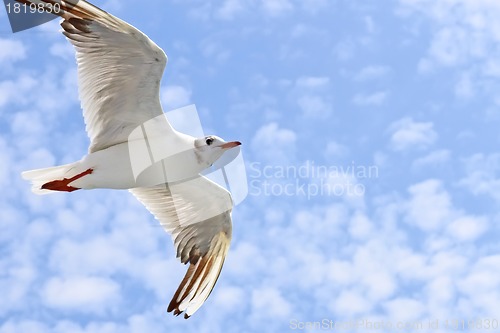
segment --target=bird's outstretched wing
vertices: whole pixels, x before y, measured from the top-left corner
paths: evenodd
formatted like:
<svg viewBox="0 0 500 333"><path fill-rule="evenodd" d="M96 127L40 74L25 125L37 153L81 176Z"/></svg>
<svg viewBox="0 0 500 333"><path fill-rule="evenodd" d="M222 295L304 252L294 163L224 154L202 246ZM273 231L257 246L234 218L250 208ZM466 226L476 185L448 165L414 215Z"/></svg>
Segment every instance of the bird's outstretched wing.
<svg viewBox="0 0 500 333"><path fill-rule="evenodd" d="M84 0L16 0L26 4L44 4L56 9L55 4L59 4L61 11L51 11L64 19L61 23L64 34L75 48L78 68L79 93L86 125L86 129L91 141L89 152L94 152L127 141L132 130L145 122L162 114L159 93L160 82L167 60L165 53L143 33L134 27Z"/></svg>
<svg viewBox="0 0 500 333"><path fill-rule="evenodd" d="M167 232L171 233L177 252L177 257L185 264L189 264L187 272L168 306L168 312L174 311L175 316L185 312L184 318L188 318L201 307L211 292L218 278L230 245L232 226L231 220L232 200L228 191L206 178L201 176L192 180L171 185L166 184L145 188L136 188L130 190L150 211L156 218Z"/></svg>

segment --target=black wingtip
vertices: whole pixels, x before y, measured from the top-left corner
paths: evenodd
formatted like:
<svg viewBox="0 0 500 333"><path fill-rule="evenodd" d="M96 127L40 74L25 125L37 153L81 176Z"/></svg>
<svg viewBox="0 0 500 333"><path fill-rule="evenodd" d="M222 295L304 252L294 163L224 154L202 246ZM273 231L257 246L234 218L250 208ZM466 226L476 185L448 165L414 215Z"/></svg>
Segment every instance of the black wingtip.
<svg viewBox="0 0 500 333"><path fill-rule="evenodd" d="M177 306L179 305L175 305L175 307L171 308L172 304L171 304L167 310L168 313L173 312L174 317L175 316L178 316L184 312L182 311L180 311ZM191 316L186 313L184 313L184 319L189 319Z"/></svg>

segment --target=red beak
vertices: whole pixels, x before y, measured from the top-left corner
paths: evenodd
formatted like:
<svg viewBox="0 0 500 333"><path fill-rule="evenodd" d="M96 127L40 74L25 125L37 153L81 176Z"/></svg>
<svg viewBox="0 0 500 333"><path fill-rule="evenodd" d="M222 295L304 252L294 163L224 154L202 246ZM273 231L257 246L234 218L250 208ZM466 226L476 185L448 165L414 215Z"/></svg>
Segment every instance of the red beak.
<svg viewBox="0 0 500 333"><path fill-rule="evenodd" d="M237 141L231 141L233 142L228 142L224 144L220 145L220 147L224 149L228 149L236 147L241 145L241 142Z"/></svg>

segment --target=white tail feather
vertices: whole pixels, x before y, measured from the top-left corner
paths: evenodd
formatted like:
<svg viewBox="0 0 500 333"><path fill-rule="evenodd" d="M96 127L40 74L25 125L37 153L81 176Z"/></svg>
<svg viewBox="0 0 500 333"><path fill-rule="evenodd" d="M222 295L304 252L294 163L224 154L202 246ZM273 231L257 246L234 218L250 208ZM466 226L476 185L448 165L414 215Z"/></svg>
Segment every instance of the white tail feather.
<svg viewBox="0 0 500 333"><path fill-rule="evenodd" d="M72 176L69 174L74 174L74 172L70 172L75 169L77 163L71 163L65 165L33 170L22 172L22 177L26 180L31 181L32 185L32 192L36 194L42 195L51 193L55 192L50 190L41 189L42 186L47 183L56 180L61 180Z"/></svg>

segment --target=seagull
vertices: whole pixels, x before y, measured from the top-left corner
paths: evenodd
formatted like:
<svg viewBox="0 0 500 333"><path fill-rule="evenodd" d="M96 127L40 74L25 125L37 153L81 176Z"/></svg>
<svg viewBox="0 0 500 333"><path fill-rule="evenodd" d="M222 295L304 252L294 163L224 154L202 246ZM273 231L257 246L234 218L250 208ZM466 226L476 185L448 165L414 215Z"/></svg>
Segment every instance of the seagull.
<svg viewBox="0 0 500 333"><path fill-rule="evenodd" d="M79 95L90 143L88 154L78 161L60 166L23 172L23 178L32 182L32 192L42 194L99 188L118 189L127 189L149 210L172 237L180 261L189 266L167 309L176 316L183 313L186 320L201 307L213 289L221 271L231 241L232 225L231 215L233 204L231 193L200 173L212 165L227 151L241 145L239 141L227 142L213 135L198 138L176 131L165 118L159 98L160 81L168 59L163 50L143 33L131 25L84 0L16 0L27 5L35 5L61 17L62 32L75 48L78 71ZM131 161L134 141L130 136L138 128L144 128L147 123L147 137L163 147L166 157L157 162L163 178L155 174L146 181L134 174Z"/></svg>

